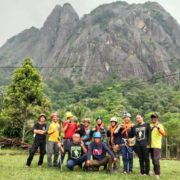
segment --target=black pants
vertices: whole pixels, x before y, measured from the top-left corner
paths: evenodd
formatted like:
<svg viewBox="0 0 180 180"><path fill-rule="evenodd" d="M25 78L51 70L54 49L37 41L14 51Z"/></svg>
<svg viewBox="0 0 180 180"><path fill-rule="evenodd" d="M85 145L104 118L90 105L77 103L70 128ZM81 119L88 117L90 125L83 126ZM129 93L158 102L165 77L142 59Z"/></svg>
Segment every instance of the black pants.
<svg viewBox="0 0 180 180"><path fill-rule="evenodd" d="M150 167L149 152L149 148L148 148L145 146L135 146L135 151L138 156L140 165L140 168L141 174L145 174L149 175Z"/></svg>
<svg viewBox="0 0 180 180"><path fill-rule="evenodd" d="M62 165L66 154L68 152L70 143L71 143L72 139L63 139L63 144L64 152L65 153L61 154L61 162L58 163L61 165Z"/></svg>
<svg viewBox="0 0 180 180"><path fill-rule="evenodd" d="M40 155L38 163L38 165L42 165L43 163L44 156L46 151L45 152L46 146L46 141L41 140L43 141L41 141L35 140L33 144L31 149L30 150L29 157L28 157L26 165L30 166L34 156L39 146L40 150Z"/></svg>
<svg viewBox="0 0 180 180"><path fill-rule="evenodd" d="M154 171L156 175L160 175L160 163L161 153L161 149L157 148L152 148L151 151L151 156L153 165Z"/></svg>

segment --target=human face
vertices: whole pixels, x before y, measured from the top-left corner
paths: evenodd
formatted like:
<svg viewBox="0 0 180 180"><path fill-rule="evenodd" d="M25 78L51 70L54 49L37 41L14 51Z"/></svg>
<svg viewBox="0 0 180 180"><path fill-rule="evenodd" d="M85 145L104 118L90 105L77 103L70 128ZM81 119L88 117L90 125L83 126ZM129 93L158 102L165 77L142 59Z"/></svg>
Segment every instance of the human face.
<svg viewBox="0 0 180 180"><path fill-rule="evenodd" d="M73 116L69 117L66 119L69 120L71 122L73 118Z"/></svg>
<svg viewBox="0 0 180 180"><path fill-rule="evenodd" d="M58 118L57 115L53 115L52 117L52 121L56 123Z"/></svg>
<svg viewBox="0 0 180 180"><path fill-rule="evenodd" d="M101 125L102 124L102 120L100 119L99 118L96 122L97 125Z"/></svg>
<svg viewBox="0 0 180 180"><path fill-rule="evenodd" d="M111 125L113 128L116 124L116 122L112 121L111 124Z"/></svg>
<svg viewBox="0 0 180 180"><path fill-rule="evenodd" d="M76 144L80 142L80 135L78 134L74 134L72 138L73 139L73 143L75 143Z"/></svg>
<svg viewBox="0 0 180 180"><path fill-rule="evenodd" d="M152 123L155 124L157 123L158 119L156 117L152 117L151 120Z"/></svg>
<svg viewBox="0 0 180 180"><path fill-rule="evenodd" d="M136 117L136 121L138 124L142 124L144 121L142 116L141 115L137 115Z"/></svg>
<svg viewBox="0 0 180 180"><path fill-rule="evenodd" d="M130 122L130 118L129 117L125 117L124 119L124 123L127 124Z"/></svg>
<svg viewBox="0 0 180 180"><path fill-rule="evenodd" d="M94 138L94 141L96 144L100 144L101 140L101 138Z"/></svg>
<svg viewBox="0 0 180 180"><path fill-rule="evenodd" d="M89 126L89 122L88 121L84 121L84 123L83 123L85 127L88 127Z"/></svg>
<svg viewBox="0 0 180 180"><path fill-rule="evenodd" d="M40 123L43 124L45 123L46 119L44 116L41 116L39 120Z"/></svg>

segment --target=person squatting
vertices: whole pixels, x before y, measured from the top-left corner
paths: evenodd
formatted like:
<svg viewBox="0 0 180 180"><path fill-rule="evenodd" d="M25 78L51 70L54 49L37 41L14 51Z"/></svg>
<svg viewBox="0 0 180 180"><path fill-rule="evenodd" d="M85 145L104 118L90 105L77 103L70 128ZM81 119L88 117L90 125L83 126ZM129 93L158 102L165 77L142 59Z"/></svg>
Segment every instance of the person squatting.
<svg viewBox="0 0 180 180"><path fill-rule="evenodd" d="M160 179L160 163L161 153L162 137L166 136L166 133L162 124L158 120L158 115L155 113L150 116L151 120L150 124L144 121L143 115L136 115L136 123L132 124L131 113L125 112L122 118L122 121L119 125L117 117L112 117L110 120L110 126L106 126L102 117L96 117L95 127L90 126L91 123L90 118L83 118L81 123L78 124L77 118L70 112L66 112L66 122L58 121L58 115L55 111L51 115L51 124L46 125L46 114L40 114L38 121L33 128L34 138L34 142L30 150L28 159L25 166L30 167L32 160L39 147L40 156L39 157L38 166L42 166L47 147L47 164L49 168L51 167L62 168L65 158L66 153L67 157L66 167L71 171L73 171L75 166L79 166L83 171L99 171L101 166L108 173L120 173L120 155L122 155L122 160L123 164L122 173L127 174L133 173L133 153L135 152L139 160L140 174L150 176L150 154L152 160L153 168L156 178ZM60 139L62 131L64 134L63 139ZM48 136L47 143L46 140L46 136Z"/></svg>

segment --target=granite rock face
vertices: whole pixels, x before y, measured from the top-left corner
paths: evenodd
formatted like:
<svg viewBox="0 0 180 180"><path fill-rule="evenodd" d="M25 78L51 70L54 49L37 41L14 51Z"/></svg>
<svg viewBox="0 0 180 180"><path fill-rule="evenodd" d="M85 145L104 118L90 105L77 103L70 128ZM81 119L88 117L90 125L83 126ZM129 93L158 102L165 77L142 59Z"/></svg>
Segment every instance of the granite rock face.
<svg viewBox="0 0 180 180"><path fill-rule="evenodd" d="M129 4L125 2L117 2L115 3L107 4L100 6L80 19L75 11L70 4L66 4L62 7L57 5L49 16L41 29L38 29L33 27L24 31L8 40L0 49L0 64L4 66L15 65L19 65L25 57L31 57L36 66L51 67L59 67L57 68L40 69L44 78L53 77L54 74L61 78L66 77L70 78L75 82L79 81L92 82L98 82L107 78L112 75L115 75L121 79L126 79L131 77L135 77L146 80L151 78L157 74L161 74L168 75L180 68L173 64L180 61L180 27L176 20L160 5L154 2L149 2L142 4ZM174 77L169 77L168 80L172 81Z"/></svg>

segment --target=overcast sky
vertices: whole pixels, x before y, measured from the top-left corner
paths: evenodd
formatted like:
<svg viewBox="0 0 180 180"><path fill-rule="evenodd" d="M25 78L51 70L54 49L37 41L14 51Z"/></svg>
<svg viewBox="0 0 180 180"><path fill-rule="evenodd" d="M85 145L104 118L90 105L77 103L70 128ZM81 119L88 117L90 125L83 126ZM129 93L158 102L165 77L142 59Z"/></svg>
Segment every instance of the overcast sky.
<svg viewBox="0 0 180 180"><path fill-rule="evenodd" d="M62 5L67 2L71 4L77 12L81 18L84 14L90 13L89 12L98 6L105 3L115 2L117 0L0 0L0 26L1 24L0 31L0 46L4 44L6 40L20 32L24 30L33 26L40 28L43 24L45 20L57 3L58 4ZM159 2L179 23L180 25L180 0L153 0ZM148 1L146 0L125 0L129 3L142 3Z"/></svg>

